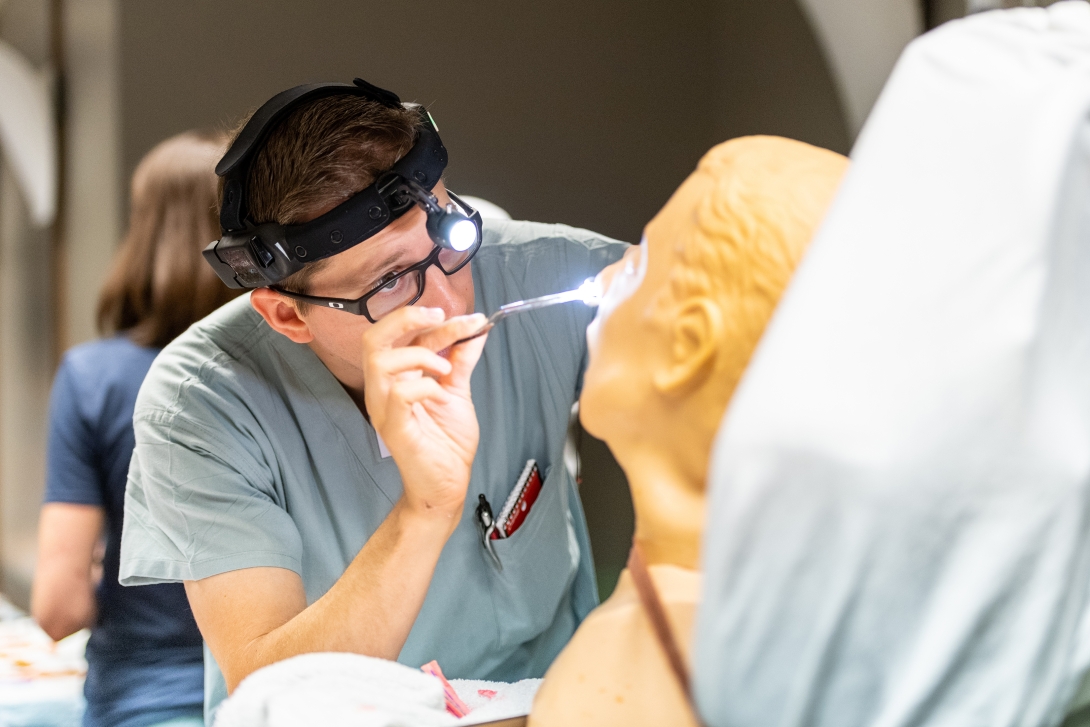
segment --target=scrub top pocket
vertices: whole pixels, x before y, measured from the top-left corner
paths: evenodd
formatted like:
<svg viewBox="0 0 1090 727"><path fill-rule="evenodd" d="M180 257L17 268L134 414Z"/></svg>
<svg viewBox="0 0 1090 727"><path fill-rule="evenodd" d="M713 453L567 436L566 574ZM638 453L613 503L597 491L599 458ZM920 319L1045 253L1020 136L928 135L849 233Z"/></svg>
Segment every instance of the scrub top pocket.
<svg viewBox="0 0 1090 727"><path fill-rule="evenodd" d="M502 571L492 568L491 590L497 614L502 614L498 621L500 643L504 646L516 646L534 638L547 629L554 621L556 612L577 570L579 554L574 535L570 530L566 493L569 475L564 467L549 467L539 496L519 529L508 538L491 541L503 567Z"/></svg>

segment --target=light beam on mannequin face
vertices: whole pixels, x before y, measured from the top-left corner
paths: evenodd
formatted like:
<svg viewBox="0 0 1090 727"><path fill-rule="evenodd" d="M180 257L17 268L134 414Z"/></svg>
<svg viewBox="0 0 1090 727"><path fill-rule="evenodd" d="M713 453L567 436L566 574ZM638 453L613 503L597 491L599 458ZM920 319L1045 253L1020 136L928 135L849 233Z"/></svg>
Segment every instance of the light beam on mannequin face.
<svg viewBox="0 0 1090 727"><path fill-rule="evenodd" d="M648 265L648 244L645 236L639 246L628 251L612 272L612 277L607 281L603 279L612 266L608 267L597 276L595 281L599 286L606 285L594 319L587 330L588 345L592 350L596 347L601 327L611 314L637 291L646 276Z"/></svg>

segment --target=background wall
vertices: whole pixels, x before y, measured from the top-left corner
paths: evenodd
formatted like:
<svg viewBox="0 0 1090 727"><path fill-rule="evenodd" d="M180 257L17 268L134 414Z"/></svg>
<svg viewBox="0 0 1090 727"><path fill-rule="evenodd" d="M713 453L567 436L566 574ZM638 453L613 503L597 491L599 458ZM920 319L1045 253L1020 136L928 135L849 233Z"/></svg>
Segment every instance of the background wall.
<svg viewBox="0 0 1090 727"><path fill-rule="evenodd" d="M314 80L348 80L357 75L430 107L452 155L447 178L454 189L491 199L519 218L566 222L637 242L642 227L712 144L745 133L780 133L846 152L849 140L829 77L803 17L793 1L676 3L605 0L590 3L565 0L513 3L502 0L439 3L411 0L397 3L264 0L213 1L121 0L121 86L124 171L129 172L147 149L166 135L195 126L229 124L286 86Z"/></svg>
<svg viewBox="0 0 1090 727"><path fill-rule="evenodd" d="M0 161L0 559L0 592L10 593L19 601L25 600L34 562L37 513L44 474L44 444L48 393L53 371L52 331L53 297L49 229L35 229L31 224L29 212L9 166ZM45 1L21 2L11 0L0 9L0 39L9 43L37 67L46 67L49 55L47 8Z"/></svg>
<svg viewBox="0 0 1090 727"><path fill-rule="evenodd" d="M117 0L61 0L56 4L63 7L63 50L67 60L63 86L57 89L64 102L59 112L68 148L64 186L65 206L59 211L67 243L58 251L53 249L55 230L34 228L6 164L0 159L0 591L25 606L36 553L37 515L44 483L47 412L49 389L58 355L70 345L93 338L95 298L121 231L119 128ZM34 65L58 77L50 62L50 0L0 0L0 39L10 44Z"/></svg>
<svg viewBox="0 0 1090 727"><path fill-rule="evenodd" d="M798 0L817 36L825 57L833 74L849 128L853 136L859 131L905 45L923 31L925 8L918 0L870 0L864 3L857 0Z"/></svg>

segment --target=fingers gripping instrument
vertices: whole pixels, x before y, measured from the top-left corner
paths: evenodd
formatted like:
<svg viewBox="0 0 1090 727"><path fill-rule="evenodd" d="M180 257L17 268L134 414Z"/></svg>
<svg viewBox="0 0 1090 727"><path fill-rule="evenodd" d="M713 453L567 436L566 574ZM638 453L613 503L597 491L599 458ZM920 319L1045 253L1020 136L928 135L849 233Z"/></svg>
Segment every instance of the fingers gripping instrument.
<svg viewBox="0 0 1090 727"><path fill-rule="evenodd" d="M308 264L342 252L373 236L415 206L421 206L427 215L427 230L437 245L460 251L470 248L481 236L480 215L468 207L463 211L451 205L443 207L431 192L446 167L448 157L431 115L421 106L402 103L397 95L356 78L352 84L332 83L301 85L275 95L254 114L215 169L224 180L220 217L222 239L210 243L202 253L227 287L249 289L274 285ZM415 109L419 116L416 141L408 153L372 184L322 216L297 226L253 222L247 206L246 186L251 164L271 130L299 105L318 98L341 94L358 95L389 107Z"/></svg>

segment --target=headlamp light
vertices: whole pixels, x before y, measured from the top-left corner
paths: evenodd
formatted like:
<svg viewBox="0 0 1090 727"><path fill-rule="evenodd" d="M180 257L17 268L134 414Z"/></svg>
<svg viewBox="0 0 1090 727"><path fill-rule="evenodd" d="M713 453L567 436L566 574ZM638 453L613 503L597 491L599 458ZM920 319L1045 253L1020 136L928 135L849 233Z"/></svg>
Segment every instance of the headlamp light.
<svg viewBox="0 0 1090 727"><path fill-rule="evenodd" d="M479 241L481 234L481 214L467 205L451 192L447 192L453 201L442 208L434 195L416 184L402 181L402 191L426 212L427 217L426 228L429 236L436 245L457 252L463 252L470 249Z"/></svg>
<svg viewBox="0 0 1090 727"><path fill-rule="evenodd" d="M477 229L473 222L459 213L457 217L450 215L444 222L445 231L444 237L449 243L452 250L462 252L471 248L476 241L477 235Z"/></svg>

